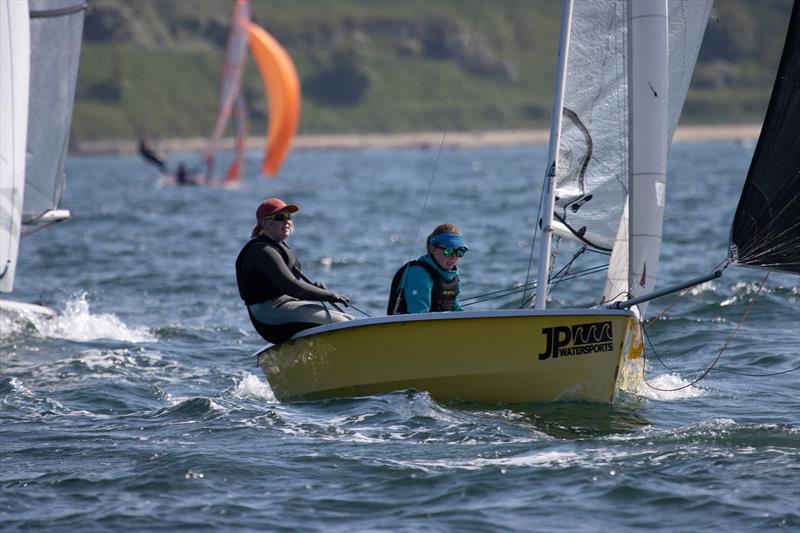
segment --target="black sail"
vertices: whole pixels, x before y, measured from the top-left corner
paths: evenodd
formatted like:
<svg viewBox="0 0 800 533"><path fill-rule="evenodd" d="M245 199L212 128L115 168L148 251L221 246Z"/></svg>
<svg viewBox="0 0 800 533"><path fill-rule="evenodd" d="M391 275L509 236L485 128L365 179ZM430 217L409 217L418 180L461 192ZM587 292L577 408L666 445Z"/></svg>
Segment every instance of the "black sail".
<svg viewBox="0 0 800 533"><path fill-rule="evenodd" d="M762 129L751 163L731 229L731 255L736 263L785 271L800 274L800 2L795 0L783 53Z"/></svg>

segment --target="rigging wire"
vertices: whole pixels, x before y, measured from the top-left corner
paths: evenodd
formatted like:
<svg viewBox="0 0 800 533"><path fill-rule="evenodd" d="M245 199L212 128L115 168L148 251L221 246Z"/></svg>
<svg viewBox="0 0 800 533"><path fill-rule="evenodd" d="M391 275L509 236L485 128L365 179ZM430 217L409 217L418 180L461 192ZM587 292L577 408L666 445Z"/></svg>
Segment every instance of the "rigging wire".
<svg viewBox="0 0 800 533"><path fill-rule="evenodd" d="M525 287L530 283L530 276L534 252L539 228L542 220L541 215L542 207L544 199L545 187L547 179L546 177L542 181L539 204L537 210L537 220L534 225L534 233L529 258L525 281ZM530 299L527 299L527 294L523 294L523 307L529 307L528 303L535 297L535 291L533 295Z"/></svg>
<svg viewBox="0 0 800 533"><path fill-rule="evenodd" d="M464 67L459 67L459 76L455 90L452 96L446 122L441 141L437 154L434 166L418 221L409 257L413 257L418 241L420 231L434 181L437 174L442 152L454 112L455 104L460 88L464 73ZM481 0L475 13L470 37L467 48L466 55L468 58L473 42L483 4L483 0Z"/></svg>
<svg viewBox="0 0 800 533"><path fill-rule="evenodd" d="M786 374L800 370L800 366L797 366L788 370L770 373L751 373L741 372L720 368L712 368L715 371L750 377L769 377ZM665 363L656 350L645 328L643 326L642 330L652 351L661 365L669 372L678 372Z"/></svg>
<svg viewBox="0 0 800 533"><path fill-rule="evenodd" d="M680 387L669 389L663 389L652 385L644 374L646 366L646 359L642 368L643 378L646 385L655 390L663 392L673 392L685 389L694 385L705 378L714 368L729 344L735 336L742 325L748 316L761 292L771 272L768 272L761 281L756 293L751 299L749 304L742 317L736 326L734 330L728 337L710 366L698 377L691 382Z"/></svg>
<svg viewBox="0 0 800 533"><path fill-rule="evenodd" d="M536 288L537 282L533 281L523 285L509 287L465 298L461 302L461 306L467 306L520 293ZM608 268L607 265L598 265L580 271L565 273L558 277L558 282L567 281L604 271ZM530 301L529 297L526 301Z"/></svg>

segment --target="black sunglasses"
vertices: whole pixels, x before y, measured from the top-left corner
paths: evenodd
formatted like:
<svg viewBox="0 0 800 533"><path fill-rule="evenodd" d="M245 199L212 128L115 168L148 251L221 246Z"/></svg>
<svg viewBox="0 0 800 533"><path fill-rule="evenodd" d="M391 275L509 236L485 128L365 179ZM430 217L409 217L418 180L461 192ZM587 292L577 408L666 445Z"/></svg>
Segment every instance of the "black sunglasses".
<svg viewBox="0 0 800 533"><path fill-rule="evenodd" d="M291 213L279 213L264 217L264 220L276 221L280 221L291 220L293 218Z"/></svg>

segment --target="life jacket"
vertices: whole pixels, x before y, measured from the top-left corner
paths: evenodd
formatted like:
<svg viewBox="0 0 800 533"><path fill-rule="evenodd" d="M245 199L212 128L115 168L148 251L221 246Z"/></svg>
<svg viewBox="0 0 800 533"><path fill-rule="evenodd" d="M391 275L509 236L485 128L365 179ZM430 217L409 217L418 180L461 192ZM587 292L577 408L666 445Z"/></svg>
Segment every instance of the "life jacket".
<svg viewBox="0 0 800 533"><path fill-rule="evenodd" d="M387 308L387 315L400 314L408 314L407 304L401 283L404 283L407 269L413 266L419 266L424 268L432 279L433 285L431 295L430 312L452 311L459 292L459 278L457 274L451 281L444 280L436 269L425 261L413 260L405 264L394 274L391 285L389 300Z"/></svg>
<svg viewBox="0 0 800 533"><path fill-rule="evenodd" d="M247 305L263 302L283 295L268 280L253 268L245 269L245 258L254 246L269 246L277 250L292 273L298 276L300 271L300 263L291 249L284 243L279 243L263 236L252 238L241 250L236 260L236 276L240 296Z"/></svg>

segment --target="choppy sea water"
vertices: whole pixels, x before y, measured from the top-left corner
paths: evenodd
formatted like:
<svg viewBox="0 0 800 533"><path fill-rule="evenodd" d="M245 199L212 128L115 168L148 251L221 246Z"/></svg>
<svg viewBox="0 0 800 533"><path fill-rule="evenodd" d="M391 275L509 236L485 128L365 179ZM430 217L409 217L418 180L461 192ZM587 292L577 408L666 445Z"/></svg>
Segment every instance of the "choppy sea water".
<svg viewBox="0 0 800 533"><path fill-rule="evenodd" d="M545 146L444 150L437 165L437 150L296 151L277 181L257 179L258 153L248 160L249 177L241 189L167 186L137 157L70 157L65 203L73 219L23 239L14 299L44 304L58 311L54 319L2 316L0 324L0 526L4 530L104 531L108 530L517 531L751 531L800 529L800 371L800 291L798 278L772 273L745 321L704 378L758 291L763 272L729 268L724 277L695 289L675 304L671 296L650 305L650 316L667 313L648 328L647 383L614 405L564 404L505 406L436 403L425 392L403 391L373 397L290 404L279 403L251 355L264 345L250 325L236 290L233 262L254 221L254 208L263 197L277 195L302 206L291 241L309 275L348 295L359 309L374 315L383 312L392 273L403 262L420 254L424 237L439 222L460 225L472 248L461 264L465 296L477 295L526 281L546 150ZM730 222L754 145L715 141L672 146L660 284L674 283L708 272L724 258ZM598 296L602 275L559 285L553 296L553 306L592 304ZM171 162L199 163L199 154L179 154ZM492 300L475 307L513 306L515 301ZM582 265L600 264L604 258L588 256ZM563 244L559 256L567 258L575 250Z"/></svg>

